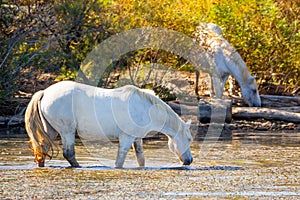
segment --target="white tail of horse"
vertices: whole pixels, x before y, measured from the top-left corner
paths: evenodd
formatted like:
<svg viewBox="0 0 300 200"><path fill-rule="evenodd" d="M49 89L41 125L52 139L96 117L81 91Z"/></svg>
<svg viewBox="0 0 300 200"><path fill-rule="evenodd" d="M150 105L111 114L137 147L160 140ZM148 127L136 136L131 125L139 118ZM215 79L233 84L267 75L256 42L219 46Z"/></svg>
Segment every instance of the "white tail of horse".
<svg viewBox="0 0 300 200"><path fill-rule="evenodd" d="M213 73L211 74L212 86L215 94L217 98L221 98L223 94L224 87L229 75L233 76L236 79L240 86L242 91L242 95L244 99L249 106L261 106L261 102L258 90L255 79L255 77L251 75L245 63L242 58L236 50L224 39L222 35L222 31L220 27L212 23L201 23L197 28L197 30L194 35L199 44L204 48L215 64L215 69L212 70Z"/></svg>
<svg viewBox="0 0 300 200"><path fill-rule="evenodd" d="M40 168L44 166L45 157L47 156L51 159L54 153L54 151L57 146L53 141L57 136L57 133L45 119L41 111L40 101L43 96L44 92L43 90L35 93L32 98L27 107L25 115L25 127L27 132L30 139L29 144L30 148L33 150L35 157L35 161ZM51 154L47 153L51 150Z"/></svg>

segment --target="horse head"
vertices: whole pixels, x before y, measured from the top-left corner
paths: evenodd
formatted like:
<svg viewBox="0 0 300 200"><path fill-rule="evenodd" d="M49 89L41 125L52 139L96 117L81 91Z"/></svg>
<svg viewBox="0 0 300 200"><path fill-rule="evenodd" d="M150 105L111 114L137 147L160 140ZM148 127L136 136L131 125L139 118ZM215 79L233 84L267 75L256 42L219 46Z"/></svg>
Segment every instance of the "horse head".
<svg viewBox="0 0 300 200"><path fill-rule="evenodd" d="M192 138L189 128L190 126L190 121L182 126L177 134L173 137L169 137L169 139L168 143L170 151L171 151L177 155L177 156L183 164L184 165L189 165L193 162L193 158L191 154L190 145Z"/></svg>
<svg viewBox="0 0 300 200"><path fill-rule="evenodd" d="M241 86L242 94L242 95L247 104L251 107L260 107L261 105L261 101L258 90L257 85L255 79L257 77L253 76L250 76L247 81L247 84L244 84L242 88Z"/></svg>

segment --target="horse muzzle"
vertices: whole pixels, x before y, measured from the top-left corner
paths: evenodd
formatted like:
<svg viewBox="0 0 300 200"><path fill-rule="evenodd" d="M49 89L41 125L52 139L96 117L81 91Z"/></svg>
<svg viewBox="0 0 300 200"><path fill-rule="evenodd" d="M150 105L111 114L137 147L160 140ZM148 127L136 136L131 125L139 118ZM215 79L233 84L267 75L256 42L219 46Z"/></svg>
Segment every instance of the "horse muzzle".
<svg viewBox="0 0 300 200"><path fill-rule="evenodd" d="M189 165L193 162L193 158L190 152L191 151L186 151L185 153L181 155L181 159L180 160L182 161L183 165Z"/></svg>
<svg viewBox="0 0 300 200"><path fill-rule="evenodd" d="M45 162L43 161L39 161L37 163L39 168L40 167L44 167L45 166Z"/></svg>
<svg viewBox="0 0 300 200"><path fill-rule="evenodd" d="M193 162L193 158L191 157L190 159L186 159L183 161L183 165L189 165Z"/></svg>

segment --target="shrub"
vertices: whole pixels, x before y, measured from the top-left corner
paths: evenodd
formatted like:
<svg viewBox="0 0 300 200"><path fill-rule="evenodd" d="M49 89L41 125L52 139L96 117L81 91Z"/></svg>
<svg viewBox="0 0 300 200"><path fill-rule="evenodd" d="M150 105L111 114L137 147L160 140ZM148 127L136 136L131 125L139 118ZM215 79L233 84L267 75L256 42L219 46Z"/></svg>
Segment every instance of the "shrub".
<svg viewBox="0 0 300 200"><path fill-rule="evenodd" d="M299 0L295 1L291 0L286 1L260 0L228 0L198 1L194 0L188 1L172 1L166 0L156 1L152 0L148 1L144 0L137 1L131 0L125 0L121 1L101 1L106 4L106 9L112 12L109 15L110 23L110 27L113 27L114 32L120 32L129 29L140 27L158 27L167 28L181 32L191 36L197 25L203 21L216 23L223 29L224 37L236 48L243 58L252 73L257 75L262 81L294 88L299 86L300 82L300 66L299 62L300 58L300 49L299 10Z"/></svg>
<svg viewBox="0 0 300 200"><path fill-rule="evenodd" d="M206 0L202 1L196 0L185 1L171 0L162 0L158 1L150 0L120 0L116 1L108 0L98 0L94 1L80 0L61 1L51 0L46 2L41 0L33 1L0 1L0 56L0 94L1 99L10 97L23 86L19 82L20 76L30 69L60 74L59 79L74 79L81 62L92 49L96 45L113 34L134 28L147 27L158 27L172 29L191 36L199 23L204 21L218 24L223 30L224 36L238 51L246 62L251 72L258 75L262 81L285 86L286 89L299 87L300 81L300 31L299 27L300 5L300 0ZM137 60L143 64L156 61L174 68L192 70L181 57L166 52L150 49L133 52L122 58L117 67L129 67L136 64Z"/></svg>

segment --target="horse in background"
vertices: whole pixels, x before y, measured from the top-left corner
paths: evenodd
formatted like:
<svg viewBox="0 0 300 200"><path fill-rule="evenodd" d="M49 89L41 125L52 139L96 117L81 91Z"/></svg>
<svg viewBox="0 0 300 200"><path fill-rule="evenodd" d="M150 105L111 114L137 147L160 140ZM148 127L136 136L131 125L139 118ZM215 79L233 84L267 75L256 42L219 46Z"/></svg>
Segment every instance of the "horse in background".
<svg viewBox="0 0 300 200"><path fill-rule="evenodd" d="M211 71L216 72L211 74L211 86L213 89L214 95L218 98L222 98L223 93L225 84L229 76L230 75L235 78L241 88L242 96L246 103L251 107L261 107L261 100L259 94L258 88L255 79L256 77L251 75L245 63L242 58L236 50L224 39L222 35L222 31L220 27L212 23L208 23L202 22L197 28L194 34L196 41L204 48L211 59L215 64L216 68ZM197 80L199 77L199 72L196 72L196 76L198 73Z"/></svg>
<svg viewBox="0 0 300 200"><path fill-rule="evenodd" d="M182 164L187 165L191 164L193 160L190 149L190 144L192 137L189 129L190 123L186 123L165 103L155 96L133 86L126 86L115 89L104 89L70 81L62 81L34 94L26 110L25 117L25 124L26 130L30 139L30 144L35 156L35 161L39 167L43 167L47 156L51 158L55 149L57 147L54 141L59 133L61 137L63 146L63 156L69 162L72 167L80 167L75 157L75 152L74 148L76 131L82 139L94 140L114 138L119 138L119 143L118 152L115 164L116 168L122 168L127 154L131 146L134 148L139 166L143 167L145 163L142 147L142 138L148 133L152 131L163 132L168 138L169 149L178 157Z"/></svg>

